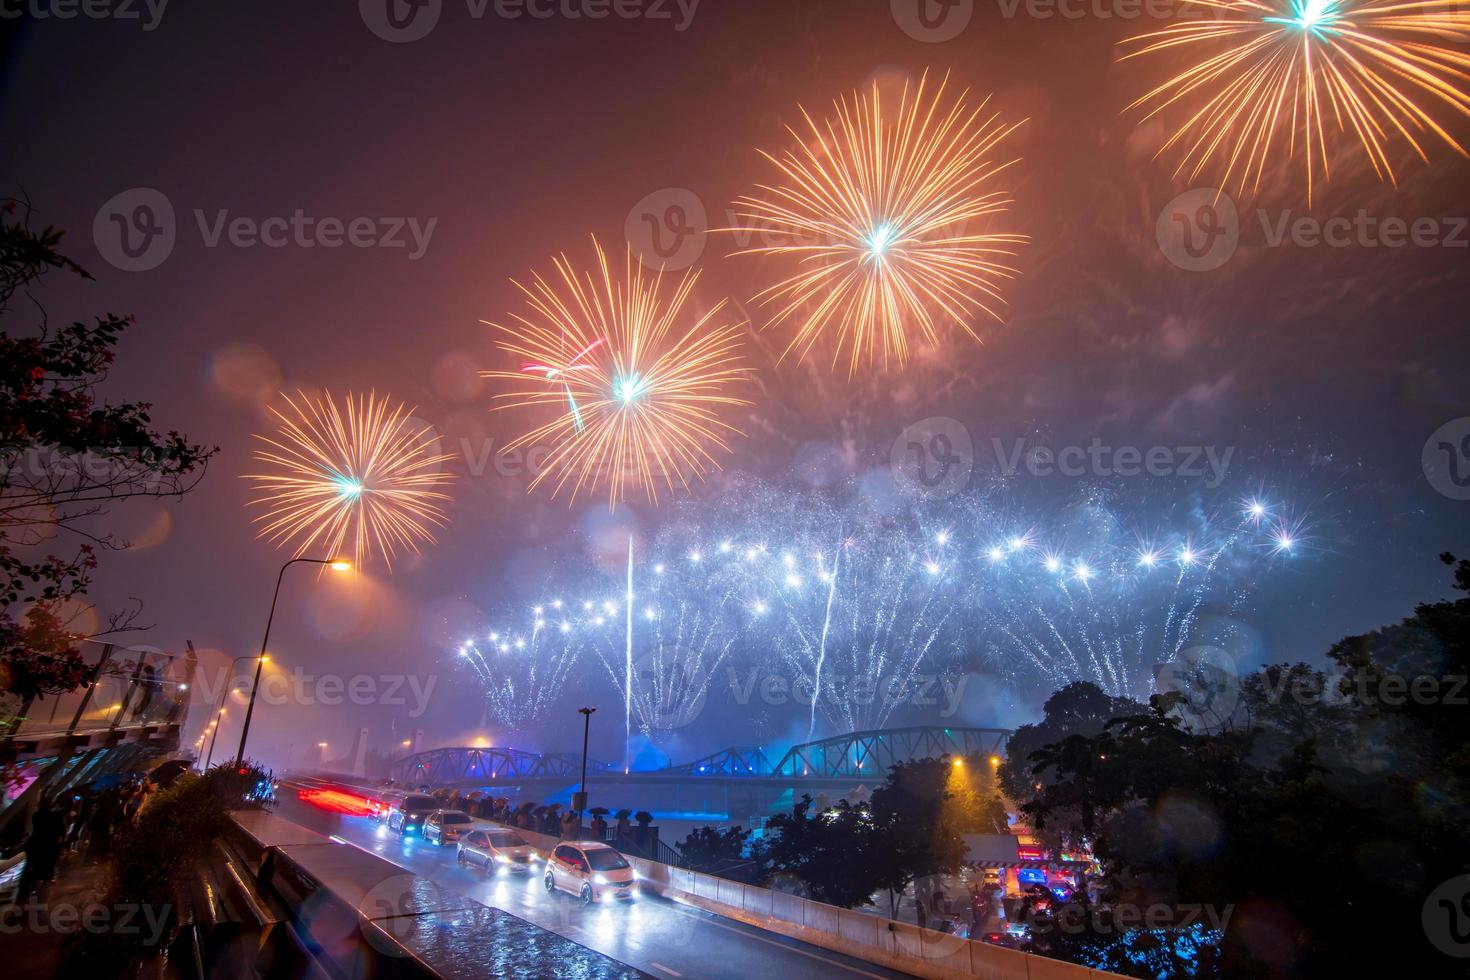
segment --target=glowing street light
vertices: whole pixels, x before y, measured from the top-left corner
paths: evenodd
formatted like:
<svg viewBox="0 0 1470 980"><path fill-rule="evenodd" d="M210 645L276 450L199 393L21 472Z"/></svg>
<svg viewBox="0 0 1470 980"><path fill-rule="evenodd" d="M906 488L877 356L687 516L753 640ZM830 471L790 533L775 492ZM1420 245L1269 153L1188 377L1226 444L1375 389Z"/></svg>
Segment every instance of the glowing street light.
<svg viewBox="0 0 1470 980"><path fill-rule="evenodd" d="M243 765L244 753L263 666L267 659L267 651L269 635L285 571L292 565L298 563L308 563L324 565L335 571L342 572L352 569L352 563L344 558L323 559L299 558L288 559L281 567L274 592L264 636L252 686L235 763L237 769Z"/></svg>

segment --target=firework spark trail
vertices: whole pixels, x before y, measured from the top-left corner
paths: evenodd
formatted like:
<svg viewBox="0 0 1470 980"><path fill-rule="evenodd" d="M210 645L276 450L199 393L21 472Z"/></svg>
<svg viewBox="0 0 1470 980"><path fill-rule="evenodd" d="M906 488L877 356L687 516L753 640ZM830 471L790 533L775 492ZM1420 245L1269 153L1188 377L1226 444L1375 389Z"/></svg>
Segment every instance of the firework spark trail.
<svg viewBox="0 0 1470 980"><path fill-rule="evenodd" d="M557 274L551 282L537 274L529 287L518 284L530 308L526 314L512 314L508 326L484 321L506 335L498 346L523 360L521 371L482 371L482 376L509 384L495 396L504 410L555 411L552 420L535 425L507 445L508 450L541 443L548 447L544 468L529 482L531 491L550 480L554 497L567 488L571 500L604 485L613 506L631 490L641 489L651 503L658 503L660 482L670 491L685 490L718 464L715 452L729 452L728 438L740 434L720 414L748 402L735 391L750 376L740 354L741 321L729 321L723 300L699 314L688 312L700 276L691 270L666 290L663 271L649 274L628 249L622 274L616 275L600 245L593 239L597 271L579 273L564 255L553 260Z"/></svg>
<svg viewBox="0 0 1470 980"><path fill-rule="evenodd" d="M945 109L946 80L929 96L926 75L913 85L906 81L894 112L881 96L879 84L835 103L835 116L820 124L802 108L805 131L787 127L796 148L763 156L779 170L779 182L736 200L737 216L751 224L746 230L774 243L740 249L734 254L765 255L794 262L798 272L757 294L757 302L776 307L770 324L797 324L785 352L804 358L820 339L831 339L833 366L846 349L852 375L862 361L906 363L916 343L938 344L942 326L953 325L979 340L970 319L984 314L999 321L1000 285L1018 273L1004 262L1026 236L984 230L1011 202L1006 192L989 187L1014 161L996 163L990 156L1021 123L1006 126L985 112L987 100L970 110L964 92Z"/></svg>
<svg viewBox="0 0 1470 980"><path fill-rule="evenodd" d="M581 639L571 637L569 629L548 627L543 610L538 607L533 613L533 623L528 635L496 630L485 635L491 652L487 655L475 638L466 639L459 647L459 654L469 664L481 686L485 700L500 722L514 730L535 721L553 704L564 688L578 659L576 645Z"/></svg>
<svg viewBox="0 0 1470 980"><path fill-rule="evenodd" d="M295 543L294 558L315 550L334 558L349 553L360 568L376 553L391 570L393 556L401 549L418 552L420 544L434 542L432 528L448 522L443 506L451 498L441 489L453 479L439 468L454 456L435 452L435 434L412 418L412 409L373 394L343 397L341 405L328 393L314 399L300 392L296 398L284 396L286 409L270 409L280 425L275 436L256 436L265 446L254 451L254 459L270 468L268 472L244 475L260 494L249 504L263 508L258 535L278 545Z"/></svg>
<svg viewBox="0 0 1470 980"><path fill-rule="evenodd" d="M628 567L604 576L578 565L551 606L569 610L561 626L570 642L595 650L626 703L625 738L634 724L651 737L708 692L714 665L735 663L787 677L814 736L816 713L840 731L879 727L909 705L905 693L920 674L941 676L988 667L1010 686L1035 690L1087 679L1113 695L1142 696L1152 682L1153 670L1202 638L1202 614L1221 615L1209 631L1231 630L1237 611L1278 559L1301 551L1300 528L1279 504L1267 518L1236 524L1196 505L1167 532L1144 539L1120 511L1091 497L1050 519L1018 514L1011 503L983 493L908 511L868 510L863 498L776 488L745 480L713 504L686 504ZM1148 502L1148 524L1157 520L1158 502Z"/></svg>
<svg viewBox="0 0 1470 980"><path fill-rule="evenodd" d="M1302 149L1310 203L1317 169L1329 177L1329 120L1361 146L1380 179L1397 182L1389 154L1392 143L1401 142L1427 163L1429 157L1420 137L1430 133L1462 156L1468 153L1458 140L1434 117L1433 109L1470 117L1469 55L1432 42L1436 37L1470 38L1470 12L1457 0L1182 0L1184 12L1204 11L1205 15L1125 40L1127 59L1173 52L1191 57L1191 65L1144 93L1128 109L1144 109L1146 119L1178 108L1185 120L1167 136L1158 154L1180 151L1175 175L1187 171L1193 180L1214 162L1220 167L1219 187L1258 188L1268 163L1283 141L1288 159Z"/></svg>
<svg viewBox="0 0 1470 980"><path fill-rule="evenodd" d="M625 695L625 773L630 769L632 699L633 695L633 580L634 540L630 534L628 541L626 582L626 634L625 655L626 659L624 687Z"/></svg>
<svg viewBox="0 0 1470 980"><path fill-rule="evenodd" d="M724 664L741 633L726 614L729 608L722 603L694 602L676 597L660 604L658 611L645 610L645 624L639 631L633 670L628 671L623 660L623 647L609 635L604 640L593 634L589 644L603 665L613 687L625 696L637 720L637 729L651 740L693 722L703 707L717 670Z"/></svg>
<svg viewBox="0 0 1470 980"><path fill-rule="evenodd" d="M814 740L817 705L821 697L820 683L825 660L827 641L830 630L832 609L840 567L840 558L843 545L843 535L840 530L834 550L832 569L827 573L829 581L828 595L824 612L823 624L816 663L813 700L806 741L810 742Z"/></svg>

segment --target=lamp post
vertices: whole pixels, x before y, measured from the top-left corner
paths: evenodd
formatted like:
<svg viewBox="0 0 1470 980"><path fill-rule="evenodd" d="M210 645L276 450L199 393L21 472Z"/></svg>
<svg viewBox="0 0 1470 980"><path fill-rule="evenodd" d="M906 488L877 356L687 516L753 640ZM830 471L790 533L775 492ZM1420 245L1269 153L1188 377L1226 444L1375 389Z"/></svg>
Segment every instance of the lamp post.
<svg viewBox="0 0 1470 980"><path fill-rule="evenodd" d="M244 753L263 665L265 661L269 635L284 574L291 565L298 563L310 563L328 566L335 571L346 571L352 567L350 562L344 559L314 559L297 557L290 560L283 564L279 572L255 673L235 763L236 769L243 765Z"/></svg>
<svg viewBox="0 0 1470 980"><path fill-rule="evenodd" d="M233 673L236 664L244 660L257 659L255 654L234 658L231 662L230 669L230 677L222 692L214 721L214 729L203 769L207 770L212 760L212 755L226 709L226 702L229 692L234 689L233 678ZM262 662L269 662L269 655L259 655Z"/></svg>
<svg viewBox="0 0 1470 980"><path fill-rule="evenodd" d="M597 709L593 707L584 707L577 710L584 716L584 740L582 756L581 778L580 789L573 797L572 807L578 814L579 820L586 808L587 801L586 780L588 741L590 728L590 717Z"/></svg>

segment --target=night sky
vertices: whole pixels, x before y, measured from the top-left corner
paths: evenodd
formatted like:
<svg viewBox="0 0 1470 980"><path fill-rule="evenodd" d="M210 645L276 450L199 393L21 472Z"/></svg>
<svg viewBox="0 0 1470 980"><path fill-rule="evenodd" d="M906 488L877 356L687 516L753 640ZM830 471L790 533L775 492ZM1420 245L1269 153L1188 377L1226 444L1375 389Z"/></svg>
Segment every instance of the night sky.
<svg viewBox="0 0 1470 980"><path fill-rule="evenodd" d="M1438 426L1470 414L1467 384L1466 161L1431 144L1429 166L1402 154L1397 187L1379 183L1346 143L1308 210L1297 165L1270 171L1260 192L1239 198L1240 246L1219 269L1192 272L1168 260L1156 229L1171 199L1210 180L1172 176L1172 161L1152 159L1162 131L1123 110L1157 68L1115 61L1117 40L1150 25L1115 17L1032 17L1013 5L976 0L968 26L944 42L911 37L902 0L708 0L663 18L475 18L463 0L445 0L435 29L410 44L380 39L354 3L221 3L167 6L155 26L122 19L0 20L0 173L6 194L24 193L96 282L52 276L40 296L55 322L112 311L136 314L106 392L153 402L155 422L222 448L199 489L180 502L140 503L115 511L105 528L133 540L130 551L105 555L90 596L104 614L137 596L153 629L128 640L179 651L187 638L216 663L257 649L281 552L256 539L247 508L252 435L269 427L265 409L281 390L379 391L411 404L458 455L450 523L422 553L341 581L292 570L270 644L280 661L322 671L438 675L428 715L370 706L263 711L253 743L269 762L284 763L286 745L346 744L361 724L383 749L422 726L430 743L470 739L571 749L582 701L614 707L618 697L589 665L539 730L515 736L481 723L480 701L453 648L485 608L533 600L564 562L609 563L608 541L655 537L672 510L526 494L526 477L469 462L516 436L518 419L490 410L493 387L476 372L508 365L481 319L499 319L520 303L512 283L560 251L585 258L591 233L617 254L644 211L697 199L711 228L728 224L731 201L771 174L755 149L786 146L784 126L879 77L885 85L927 71L982 96L1007 120L1028 119L1011 141L1009 228L1026 235L1003 323L977 323L984 345L960 338L900 369L831 372L824 364L775 363L782 346L771 333L751 337L755 404L731 417L748 436L696 497L716 502L740 473L780 485L882 487L893 441L907 424L936 415L963 420L978 445L1024 437L1050 444L1232 447L1229 479L1216 491L1189 477L1018 477L1009 488L1018 500L1064 502L1102 493L1134 510L1195 497L1229 502L1259 489L1305 520L1298 552L1254 590L1246 618L1253 661L1317 659L1336 638L1392 621L1448 591L1440 551L1470 552L1470 505L1438 492L1421 469L1421 449ZM421 254L408 230L403 248L208 246L219 218L290 216L411 218L430 233ZM175 210L177 242L156 268L125 272L100 251L93 221L111 198L138 187L159 190ZM1268 230L1286 215L1353 216L1362 208L1375 218L1435 219L1449 247L1270 244ZM743 310L771 273L717 233L697 244L700 305L728 296ZM743 712L718 694L671 752L681 758L751 739ZM982 697L965 722L1024 722L1046 692L1040 690Z"/></svg>

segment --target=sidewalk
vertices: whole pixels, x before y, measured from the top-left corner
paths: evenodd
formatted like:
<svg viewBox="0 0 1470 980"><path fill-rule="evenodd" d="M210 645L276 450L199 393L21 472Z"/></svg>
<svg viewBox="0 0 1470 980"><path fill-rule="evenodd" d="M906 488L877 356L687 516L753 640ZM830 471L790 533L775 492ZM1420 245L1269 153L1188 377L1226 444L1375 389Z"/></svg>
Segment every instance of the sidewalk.
<svg viewBox="0 0 1470 980"><path fill-rule="evenodd" d="M57 926L74 919L68 914L64 919L57 916L58 910L63 908L80 910L103 899L107 887L109 866L103 862L88 861L84 855L72 853L63 857L57 877L45 890L43 903L33 896L30 904L20 907L10 904L1 907L0 944L4 949L6 975L40 979L54 976L62 960L68 941L75 937L76 929Z"/></svg>

